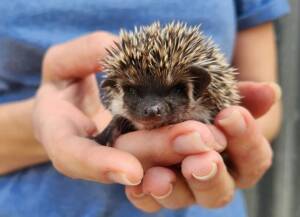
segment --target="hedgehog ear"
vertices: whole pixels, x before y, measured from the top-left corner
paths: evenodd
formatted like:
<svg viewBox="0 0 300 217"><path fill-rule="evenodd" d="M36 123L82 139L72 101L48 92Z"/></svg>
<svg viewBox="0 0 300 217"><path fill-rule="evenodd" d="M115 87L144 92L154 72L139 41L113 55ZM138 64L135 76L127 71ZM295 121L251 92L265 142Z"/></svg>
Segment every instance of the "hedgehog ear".
<svg viewBox="0 0 300 217"><path fill-rule="evenodd" d="M117 84L116 83L114 80L108 79L106 79L102 81L100 85L101 90L102 88L113 87Z"/></svg>
<svg viewBox="0 0 300 217"><path fill-rule="evenodd" d="M190 68L190 72L193 78L193 84L194 88L193 89L193 93L194 99L198 99L207 88L211 81L211 78L207 70L201 67L195 65Z"/></svg>

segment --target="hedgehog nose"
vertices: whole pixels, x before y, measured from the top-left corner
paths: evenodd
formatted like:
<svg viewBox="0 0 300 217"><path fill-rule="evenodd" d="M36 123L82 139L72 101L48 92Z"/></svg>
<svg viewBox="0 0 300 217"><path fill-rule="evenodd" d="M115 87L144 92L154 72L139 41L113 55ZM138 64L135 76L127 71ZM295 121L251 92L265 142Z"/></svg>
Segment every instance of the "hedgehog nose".
<svg viewBox="0 0 300 217"><path fill-rule="evenodd" d="M144 111L144 116L147 117L156 117L161 116L162 109L161 105L157 104L159 105L155 105L145 108Z"/></svg>

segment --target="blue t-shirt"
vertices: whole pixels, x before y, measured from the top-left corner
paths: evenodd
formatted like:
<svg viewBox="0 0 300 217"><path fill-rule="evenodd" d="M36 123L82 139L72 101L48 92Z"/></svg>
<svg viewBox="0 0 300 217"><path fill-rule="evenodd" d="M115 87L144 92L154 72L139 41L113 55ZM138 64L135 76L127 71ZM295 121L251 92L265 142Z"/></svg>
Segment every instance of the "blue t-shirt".
<svg viewBox="0 0 300 217"><path fill-rule="evenodd" d="M271 21L285 14L290 10L286 0L215 0L203 1L181 0L78 0L68 1L58 0L46 1L32 0L28 1L18 0L1 0L0 7L0 103L18 100L33 96L40 81L41 63L45 51L50 46L96 30L105 30L117 34L121 28L131 29L135 26L149 24L158 20L163 24L175 20L185 21L190 25L197 25L202 24L202 29L206 35L211 36L225 54L228 60L231 61L235 39L237 31L255 26L267 21ZM124 195L124 188L120 185L105 185L87 181L73 180L57 173L50 163L31 167L5 176L0 177L0 217L39 217L43 216L72 217L78 216L89 217L134 217L138 216L191 217L246 217L245 209L241 193L237 192L233 201L225 207L220 209L210 210L196 206L176 211L166 209L151 215L140 212L129 203Z"/></svg>

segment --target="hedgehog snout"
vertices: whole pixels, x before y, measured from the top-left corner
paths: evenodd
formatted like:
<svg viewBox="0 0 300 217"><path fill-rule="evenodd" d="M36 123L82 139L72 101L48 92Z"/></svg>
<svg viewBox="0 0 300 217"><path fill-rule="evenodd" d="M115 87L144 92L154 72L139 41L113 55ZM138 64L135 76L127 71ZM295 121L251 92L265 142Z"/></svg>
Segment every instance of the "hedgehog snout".
<svg viewBox="0 0 300 217"><path fill-rule="evenodd" d="M145 107L144 110L144 112L143 113L145 117L156 117L154 116L158 117L162 115L164 108L162 104L160 103L157 104L149 107Z"/></svg>
<svg viewBox="0 0 300 217"><path fill-rule="evenodd" d="M153 101L149 101L140 106L139 112L143 120L144 119L158 119L163 118L169 115L170 111L168 104L162 101L155 100Z"/></svg>

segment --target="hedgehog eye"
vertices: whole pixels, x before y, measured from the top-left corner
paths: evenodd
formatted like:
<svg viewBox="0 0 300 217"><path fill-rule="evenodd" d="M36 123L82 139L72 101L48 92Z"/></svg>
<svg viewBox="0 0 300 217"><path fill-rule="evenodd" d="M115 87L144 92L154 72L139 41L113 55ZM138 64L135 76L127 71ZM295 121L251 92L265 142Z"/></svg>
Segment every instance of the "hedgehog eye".
<svg viewBox="0 0 300 217"><path fill-rule="evenodd" d="M116 82L114 80L110 79L106 78L108 79L103 80L100 86L102 88L112 87L112 88L116 86Z"/></svg>
<svg viewBox="0 0 300 217"><path fill-rule="evenodd" d="M174 94L181 94L185 93L186 87L187 86L182 83L178 83L180 84L176 84L176 85L172 87L171 92Z"/></svg>
<svg viewBox="0 0 300 217"><path fill-rule="evenodd" d="M124 86L123 88L125 93L132 96L136 96L137 94L137 89L131 86Z"/></svg>

